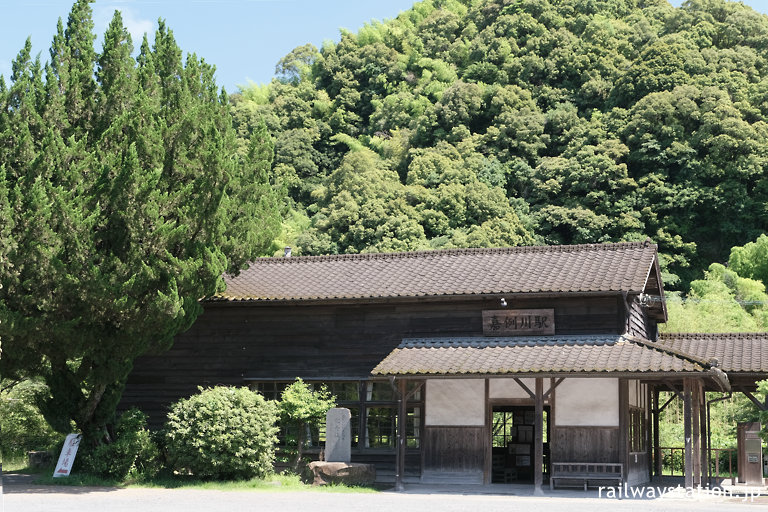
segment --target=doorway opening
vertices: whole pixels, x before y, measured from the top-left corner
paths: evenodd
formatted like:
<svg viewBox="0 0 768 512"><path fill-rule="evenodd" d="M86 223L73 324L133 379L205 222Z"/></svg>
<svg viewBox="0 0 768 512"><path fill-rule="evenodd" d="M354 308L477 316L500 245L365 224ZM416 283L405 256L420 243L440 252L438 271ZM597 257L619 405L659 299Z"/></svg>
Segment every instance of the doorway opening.
<svg viewBox="0 0 768 512"><path fill-rule="evenodd" d="M491 483L510 483L517 482L532 483L534 478L535 406L492 406L491 452ZM550 462L549 449L549 406L544 405L543 413L543 469L544 479L548 479Z"/></svg>

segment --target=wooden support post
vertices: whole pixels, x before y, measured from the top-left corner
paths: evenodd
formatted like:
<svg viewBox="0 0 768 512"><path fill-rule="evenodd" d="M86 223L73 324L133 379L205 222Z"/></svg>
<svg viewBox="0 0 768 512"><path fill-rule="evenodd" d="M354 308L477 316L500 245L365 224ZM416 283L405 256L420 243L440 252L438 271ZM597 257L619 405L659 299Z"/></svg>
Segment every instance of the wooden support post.
<svg viewBox="0 0 768 512"><path fill-rule="evenodd" d="M704 387L703 381L699 379L699 419L701 430L701 453L700 457L702 470L701 475L701 485L709 487L710 479L709 439L708 430L709 427L707 419L706 408L706 393Z"/></svg>
<svg viewBox="0 0 768 512"><path fill-rule="evenodd" d="M547 472L547 477L551 484L552 468L552 461L557 459L558 455L556 447L556 443L553 442L557 435L556 430L557 426L555 422L556 412L556 393L553 389L565 379L563 378L559 379L556 383L553 377L549 392L548 401L549 408L548 413L547 429L548 449L549 450L546 468Z"/></svg>
<svg viewBox="0 0 768 512"><path fill-rule="evenodd" d="M686 488L693 488L693 456L692 433L692 398L691 379L685 378L684 383L683 397L684 405L684 440L685 444L684 453L684 475Z"/></svg>
<svg viewBox="0 0 768 512"><path fill-rule="evenodd" d="M535 383L535 425L534 430L535 434L534 451L534 495L543 495L542 485L543 481L543 378L536 378Z"/></svg>
<svg viewBox="0 0 768 512"><path fill-rule="evenodd" d="M644 429L643 435L644 437L644 445L646 448L648 478L649 482L653 478L654 470L653 445L652 440L653 434L651 425L654 404L653 399L653 386L647 383L646 388L645 406L643 412L645 421L643 421Z"/></svg>
<svg viewBox="0 0 768 512"><path fill-rule="evenodd" d="M700 396L701 394L700 380L692 380L691 388L692 426L692 455L693 477L693 487L700 487L702 483L701 476L702 472L701 455L701 424L700 420L701 400Z"/></svg>
<svg viewBox="0 0 768 512"><path fill-rule="evenodd" d="M619 378L619 385L618 395L619 401L619 461L622 465L625 480L629 474L629 459L630 445L629 432L630 428L629 399L629 387L627 379Z"/></svg>
<svg viewBox="0 0 768 512"><path fill-rule="evenodd" d="M406 380L402 379L398 381L398 388L397 443L396 458L395 489L396 492L402 492L405 490L403 481L405 468L406 443L407 403Z"/></svg>
<svg viewBox="0 0 768 512"><path fill-rule="evenodd" d="M493 417L492 409L490 405L490 379L486 378L484 388L485 418L487 435L486 433L485 440L486 446L484 451L485 455L485 459L483 475L483 482L485 486L491 483L492 475L493 423Z"/></svg>
<svg viewBox="0 0 768 512"><path fill-rule="evenodd" d="M654 398L653 419L653 450L654 472L655 476L662 477L662 460L660 448L660 416L661 412L660 405L660 392L658 387L654 386L653 391Z"/></svg>

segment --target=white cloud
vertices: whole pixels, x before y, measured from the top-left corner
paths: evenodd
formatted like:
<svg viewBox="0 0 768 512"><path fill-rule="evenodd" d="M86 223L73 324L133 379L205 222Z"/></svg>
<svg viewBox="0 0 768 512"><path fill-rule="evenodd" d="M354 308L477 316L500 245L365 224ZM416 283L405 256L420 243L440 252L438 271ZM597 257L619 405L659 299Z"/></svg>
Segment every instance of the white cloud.
<svg viewBox="0 0 768 512"><path fill-rule="evenodd" d="M141 43L144 34L146 32L151 42L155 29L155 22L149 19L144 19L133 9L123 3L117 4L98 6L94 6L93 12L94 24L94 28L101 42L103 35L112 19L114 15L115 9L121 11L123 23L130 34L135 48L138 48Z"/></svg>
<svg viewBox="0 0 768 512"><path fill-rule="evenodd" d="M125 8L122 12L123 16L123 21L125 26L129 32L136 46L140 44L144 34L146 33L151 41L155 28L155 22L148 19L142 19L136 16L134 12Z"/></svg>

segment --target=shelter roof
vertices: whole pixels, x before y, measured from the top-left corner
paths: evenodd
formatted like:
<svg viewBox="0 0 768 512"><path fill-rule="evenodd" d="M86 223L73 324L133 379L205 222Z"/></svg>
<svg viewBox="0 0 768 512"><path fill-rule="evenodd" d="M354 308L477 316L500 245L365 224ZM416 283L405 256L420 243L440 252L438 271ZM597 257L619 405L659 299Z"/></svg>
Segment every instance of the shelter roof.
<svg viewBox="0 0 768 512"><path fill-rule="evenodd" d="M763 373L768 374L768 333L727 333L719 334L687 333L662 333L658 339L658 344L690 355L711 362L723 371L729 374L742 373Z"/></svg>
<svg viewBox="0 0 768 512"><path fill-rule="evenodd" d="M710 370L710 365L705 361L667 348L649 341L625 335L558 335L552 336L437 338L406 339L373 370L373 375L437 375L454 376L480 374L484 375L585 373L590 374L621 373L655 373L704 372Z"/></svg>
<svg viewBox="0 0 768 512"><path fill-rule="evenodd" d="M654 281L653 292L664 294L657 282L656 245L647 241L627 243L446 250L394 253L320 256L257 259L236 277L225 276L226 290L212 299L231 301L287 301L353 299L373 299L537 293L546 294L587 293L643 293L650 279Z"/></svg>
<svg viewBox="0 0 768 512"><path fill-rule="evenodd" d="M730 384L725 373L707 361L665 345L628 335L558 335L556 336L433 338L406 339L374 368L371 375L402 377L453 377L546 375L553 376L633 376L637 378L657 378L699 376L710 379L716 389L730 389Z"/></svg>

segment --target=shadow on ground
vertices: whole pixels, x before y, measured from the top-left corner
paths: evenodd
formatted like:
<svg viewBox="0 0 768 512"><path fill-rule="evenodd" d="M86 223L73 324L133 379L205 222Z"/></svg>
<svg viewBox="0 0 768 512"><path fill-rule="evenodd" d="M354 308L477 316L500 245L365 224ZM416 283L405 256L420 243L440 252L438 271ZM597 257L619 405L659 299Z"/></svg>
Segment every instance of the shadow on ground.
<svg viewBox="0 0 768 512"><path fill-rule="evenodd" d="M10 473L4 473L2 476L2 493L7 494L68 494L77 495L95 493L106 493L115 491L119 488L113 487L79 486L59 485L38 485L34 483L38 476L32 474Z"/></svg>

